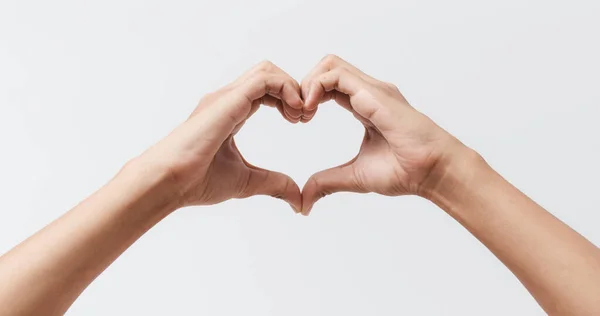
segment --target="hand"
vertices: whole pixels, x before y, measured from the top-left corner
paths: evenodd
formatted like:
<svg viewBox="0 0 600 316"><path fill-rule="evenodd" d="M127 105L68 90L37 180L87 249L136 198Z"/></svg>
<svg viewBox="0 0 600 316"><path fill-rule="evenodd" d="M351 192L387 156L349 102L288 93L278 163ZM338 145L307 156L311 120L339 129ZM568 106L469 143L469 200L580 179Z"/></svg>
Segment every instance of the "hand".
<svg viewBox="0 0 600 316"><path fill-rule="evenodd" d="M235 144L234 136L252 114L256 112L261 104L276 107L286 119L293 123L298 122L302 115L303 102L300 96L300 85L287 74L270 62L262 62L233 82L219 90L204 97L188 119L163 140L143 154L141 158L150 157L147 161L160 165L163 170L168 170L178 201L177 206L200 205L215 204L233 198L244 198L256 195L268 195L282 199L289 203L296 212L301 211L301 193L296 183L288 176L256 167L245 161Z"/></svg>
<svg viewBox="0 0 600 316"><path fill-rule="evenodd" d="M302 191L303 205L302 214L308 215L315 202L326 195L342 191L363 193L372 192L390 196L413 194L426 195L429 188L435 187L435 180L430 178L433 169L455 148L462 146L459 141L438 126L427 117L412 108L394 85L374 79L338 57L331 55L323 59L302 82L302 92L304 100L303 121L309 121L316 111L319 104L333 99L340 105L351 112L365 126L365 136L358 155L350 161L340 166L319 172L310 177Z"/></svg>

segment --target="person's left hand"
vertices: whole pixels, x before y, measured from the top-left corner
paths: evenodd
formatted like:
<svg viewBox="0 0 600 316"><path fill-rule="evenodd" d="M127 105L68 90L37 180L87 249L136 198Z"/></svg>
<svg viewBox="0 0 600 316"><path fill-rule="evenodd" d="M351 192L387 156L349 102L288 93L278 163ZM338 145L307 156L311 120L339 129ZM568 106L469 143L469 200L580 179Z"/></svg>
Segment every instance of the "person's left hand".
<svg viewBox="0 0 600 316"><path fill-rule="evenodd" d="M389 196L407 195L412 194L427 197L435 190L445 167L451 160L464 158L463 152L469 152L463 144L424 115L412 107L394 85L373 78L349 63L334 55L328 55L316 66L302 82L302 88L305 104L303 121L310 120L321 103L333 100L354 115L365 127L365 135L359 153L350 161L342 165L315 173L307 181L302 191L303 205L303 214L308 215L315 202L327 195L341 191L361 193L372 192Z"/></svg>

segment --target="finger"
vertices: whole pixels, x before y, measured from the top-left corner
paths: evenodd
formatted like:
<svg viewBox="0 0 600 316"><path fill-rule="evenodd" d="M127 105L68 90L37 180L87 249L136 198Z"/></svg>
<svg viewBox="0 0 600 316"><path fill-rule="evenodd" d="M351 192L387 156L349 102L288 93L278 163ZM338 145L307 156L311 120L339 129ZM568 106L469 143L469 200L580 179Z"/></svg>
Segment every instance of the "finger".
<svg viewBox="0 0 600 316"><path fill-rule="evenodd" d="M355 74L344 68L336 68L311 79L305 98L305 103L308 109L315 108L321 101L326 99L326 92L333 92L329 97L337 97L333 91L340 92L351 97L357 94L367 84L364 80Z"/></svg>
<svg viewBox="0 0 600 316"><path fill-rule="evenodd" d="M267 60L263 60L252 67L235 80L228 85L234 87L239 85L253 76L260 72L275 73L277 72L275 68L279 68L271 62Z"/></svg>
<svg viewBox="0 0 600 316"><path fill-rule="evenodd" d="M288 113L285 112L284 108L285 106L281 100L276 98L269 95L266 95L261 98L253 102L252 106L247 118L250 118L253 114L257 112L260 106L261 105L265 105L276 108L280 113L286 120L293 124L298 123L300 119L291 117ZM241 122L237 124L232 133L234 135L238 133L241 128L245 123L248 120L246 119Z"/></svg>
<svg viewBox="0 0 600 316"><path fill-rule="evenodd" d="M301 115L301 110L296 110L296 113L288 113L287 108L291 109L290 103L297 108L302 108L303 102L300 96L299 86L297 82L287 75L269 73L265 71L251 71L242 76L232 84L225 87L216 92L205 96L188 120L190 122L185 129L196 130L196 132L190 132L190 135L203 135L211 145L205 149L210 154L214 154L226 138L241 127L246 119L257 110L260 103L254 102L266 96L270 96L281 100L281 106L276 106L289 122L299 122ZM203 106L205 104L211 106Z"/></svg>
<svg viewBox="0 0 600 316"><path fill-rule="evenodd" d="M260 104L263 104L269 106L275 107L285 119L294 124L299 122L301 118L301 111L293 109L288 105L280 99L268 94L257 100L255 100L252 106L252 109L248 115L248 118L254 114L258 108Z"/></svg>
<svg viewBox="0 0 600 316"><path fill-rule="evenodd" d="M348 95L335 90L333 90L325 93L319 102L322 103L327 102L332 100L347 110L351 112L354 112L350 103L350 99Z"/></svg>
<svg viewBox="0 0 600 316"><path fill-rule="evenodd" d="M355 159L343 165L318 172L310 177L306 183L302 191L302 214L307 215L309 214L316 201L328 195L338 192L355 192L362 193L366 192L359 184L353 164Z"/></svg>
<svg viewBox="0 0 600 316"><path fill-rule="evenodd" d="M370 85L361 78L345 68L336 68L313 79L310 93L305 101L306 104L317 104L325 95L328 91L338 91L348 96L344 101L348 101L352 111L369 122L379 130L384 131L390 130L394 128L395 121L391 119L390 110L383 105L380 100L372 93L373 89Z"/></svg>
<svg viewBox="0 0 600 316"><path fill-rule="evenodd" d="M321 104L332 100L345 109L358 116L356 112L351 108L349 96L338 91L333 90L333 91L326 92L318 103ZM303 110L302 119L301 121L305 123L311 120L315 115L319 107L315 107L314 109L310 110ZM361 120L361 122L365 122Z"/></svg>
<svg viewBox="0 0 600 316"><path fill-rule="evenodd" d="M277 172L267 170L250 165L251 170L244 193L241 197L247 197L257 195L266 195L281 199L287 202L291 206L295 213L299 213L302 208L302 199L300 190L297 184L287 175Z"/></svg>
<svg viewBox="0 0 600 316"><path fill-rule="evenodd" d="M249 79L258 74L263 73L279 75L286 77L290 80L290 87L300 95L300 86L297 81L293 79L290 75L274 64L269 61L262 61L256 65L233 82L230 86L234 87L238 86ZM284 108L289 107L285 110L290 113L297 113L294 115L299 117L299 113L300 113L303 106L303 102L297 102L290 104L284 104ZM292 110L296 110L295 112Z"/></svg>
<svg viewBox="0 0 600 316"><path fill-rule="evenodd" d="M301 211L302 201L301 193L297 184L288 176L282 173L267 170L253 165L246 161L244 157L240 154L241 159L250 171L249 175L244 187L240 190L239 198L244 198L256 195L267 195L284 200L291 206L295 213L299 213ZM233 138L232 140L232 146L239 152Z"/></svg>
<svg viewBox="0 0 600 316"><path fill-rule="evenodd" d="M318 109L318 108L313 109L315 110L309 111L304 111L302 114L301 119L300 121L304 123L310 122L309 121L313 118L316 113Z"/></svg>
<svg viewBox="0 0 600 316"><path fill-rule="evenodd" d="M288 73L284 71L280 68L275 65L274 64L273 72L281 75L290 79L291 79L291 83L290 86L296 94L297 93L300 97L301 89L299 83L291 77ZM303 103L301 99L299 100L302 102L298 102L293 104L288 104L290 108L301 112L302 109L304 104Z"/></svg>
<svg viewBox="0 0 600 316"><path fill-rule="evenodd" d="M296 123L300 120L299 119L298 117L294 117L290 114L285 111L286 106L281 99L279 99L269 95L266 95L262 98L254 102L258 103L257 104L256 109L258 109L258 104L263 104L271 107L275 107L285 119L292 123ZM248 116L251 116L256 111L251 111L250 115ZM253 107L254 109L254 104Z"/></svg>
<svg viewBox="0 0 600 316"><path fill-rule="evenodd" d="M299 102L296 102L289 104L287 102L283 102L282 108L286 118L289 122L296 123L301 120L303 111L302 110L304 106L302 99L300 97ZM273 72L283 76L290 79L290 84L285 87L286 89L291 90L287 93L300 96L301 91L300 86L296 80L295 80L288 74L277 66L273 66Z"/></svg>
<svg viewBox="0 0 600 316"><path fill-rule="evenodd" d="M234 90L246 84L248 80L253 80L254 77L261 76L275 75L284 77L290 83L285 86L283 91L276 91L271 95L277 98L281 98L283 97L274 93L277 92L288 95L295 94L300 95L300 87L296 80L295 80L280 68L269 61L262 61L243 74L233 82L219 90L222 93ZM281 107L281 114L289 121L296 124L301 118L303 103L301 98L294 100L290 105L286 102L282 102Z"/></svg>
<svg viewBox="0 0 600 316"><path fill-rule="evenodd" d="M247 99L247 100L251 102L267 95L280 99L283 103L285 112L289 114L291 118L299 118L301 115L301 110L296 108L302 108L303 102L296 87L297 83L291 77L278 74L274 74L263 72L249 78L238 87ZM286 107L285 105L290 105Z"/></svg>
<svg viewBox="0 0 600 316"><path fill-rule="evenodd" d="M302 81L301 86L303 99L306 101L310 89L312 85L312 80L318 77L323 74L337 68L344 68L358 77L359 77L367 82L375 81L375 79L367 75L359 69L341 58L335 55L330 54L323 58L309 73ZM305 110L311 110L319 104L305 104Z"/></svg>
<svg viewBox="0 0 600 316"><path fill-rule="evenodd" d="M293 86L293 79L279 75L269 74L263 72L255 75L234 88L230 88L222 97L218 99L217 104L211 107L213 112L218 113L219 129L222 130L222 134L227 135L236 127L257 110L259 104L266 100L272 104L272 98L264 98L268 96L281 100L281 106L284 111L285 104L302 102L298 92L288 88ZM283 115L293 122L299 121L299 115L295 119L293 114ZM228 132L225 126L231 126Z"/></svg>
<svg viewBox="0 0 600 316"><path fill-rule="evenodd" d="M211 106L201 108L193 119L203 122L202 126L198 125L197 128L207 129L207 132L199 133L195 135L204 135L214 141L214 145L210 148L212 152L217 150L224 139L240 128L242 123L252 114L258 109L257 103L260 104L260 100L268 100L272 102L271 98L264 98L266 95L281 100L282 108L286 104L302 102L298 91L294 90L294 80L290 77L262 72L249 78L238 86L234 88L229 89L216 100ZM294 119L292 115L287 115L292 122L296 122L300 119Z"/></svg>

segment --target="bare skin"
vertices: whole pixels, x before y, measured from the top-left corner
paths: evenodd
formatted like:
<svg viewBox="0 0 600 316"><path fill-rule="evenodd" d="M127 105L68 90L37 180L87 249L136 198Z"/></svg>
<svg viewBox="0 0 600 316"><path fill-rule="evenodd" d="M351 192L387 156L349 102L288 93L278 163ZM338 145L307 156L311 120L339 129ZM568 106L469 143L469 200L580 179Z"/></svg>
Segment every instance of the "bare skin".
<svg viewBox="0 0 600 316"><path fill-rule="evenodd" d="M390 196L419 195L434 202L466 228L498 257L521 281L546 312L552 315L600 315L600 250L516 189L500 176L476 153L410 106L395 86L372 78L336 56L326 56L300 84L270 62L263 62L227 86L203 98L188 120L160 142L126 164L112 180L85 201L4 255L0 259L0 315L61 315L97 276L146 231L178 208L191 205L211 205L233 198L243 198L260 194L278 197L290 204L295 211L308 215L316 201L329 194L342 191L365 193L372 192ZM321 103L332 99L351 112L365 127L365 137L358 155L347 164L313 174L301 192L289 176L255 167L246 162L237 149L233 137L262 103L276 107L285 119L293 123L310 121Z"/></svg>
<svg viewBox="0 0 600 316"><path fill-rule="evenodd" d="M141 235L173 211L184 206L214 204L233 198L243 198L255 195L271 195L285 200L296 210L301 210L301 194L299 188L288 176L255 167L245 161L235 146L233 136L262 103L277 107L283 113L301 113L303 104L298 83L270 62L263 62L229 85L203 98L188 120L178 127L167 137L127 164L108 184L70 211L4 255L0 259L0 315L62 315L86 287Z"/></svg>
<svg viewBox="0 0 600 316"><path fill-rule="evenodd" d="M412 194L421 196L434 202L466 228L498 257L520 280L546 312L551 315L600 315L600 249L542 208L501 177L477 154L409 105L403 96L394 86L370 77L336 56L327 56L302 82L306 112L313 114L319 103L332 99L353 113L355 117L365 125L365 138L358 155L348 163L313 175L303 189L303 213L308 214L316 201L326 195L341 191L360 192L374 192L391 196Z"/></svg>

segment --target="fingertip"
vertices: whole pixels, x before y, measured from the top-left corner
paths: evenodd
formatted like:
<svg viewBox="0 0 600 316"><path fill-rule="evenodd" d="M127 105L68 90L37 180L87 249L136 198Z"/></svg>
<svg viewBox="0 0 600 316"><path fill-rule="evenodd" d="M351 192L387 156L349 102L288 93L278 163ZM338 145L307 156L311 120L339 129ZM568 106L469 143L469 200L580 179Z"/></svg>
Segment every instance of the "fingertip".
<svg viewBox="0 0 600 316"><path fill-rule="evenodd" d="M320 102L316 96L314 99L316 100L311 100L309 104L308 100L306 103L305 101L305 107L304 105L303 111L308 112L312 112L316 110Z"/></svg>
<svg viewBox="0 0 600 316"><path fill-rule="evenodd" d="M303 123L306 123L312 120L315 115L316 115L317 109L312 110L304 109L303 109L301 118Z"/></svg>
<svg viewBox="0 0 600 316"><path fill-rule="evenodd" d="M309 216L310 213L312 209L312 206L304 210L301 211L303 212L299 213L304 216Z"/></svg>
<svg viewBox="0 0 600 316"><path fill-rule="evenodd" d="M317 194L317 192L312 189L307 189L309 190L303 189L302 196L302 209L301 214L305 216L308 216L311 212L314 206L314 205L320 198ZM308 194L305 193L306 190Z"/></svg>
<svg viewBox="0 0 600 316"><path fill-rule="evenodd" d="M307 182L302 191L302 210L301 215L308 216L318 198L316 190L317 189L311 177Z"/></svg>
<svg viewBox="0 0 600 316"><path fill-rule="evenodd" d="M302 96L301 90L297 84L290 84L283 87L284 90L282 95L285 99L286 103L292 108L297 110L301 110L304 106L304 102Z"/></svg>
<svg viewBox="0 0 600 316"><path fill-rule="evenodd" d="M297 214L299 213L303 210L300 209L297 209L293 204L289 204L292 209L296 215Z"/></svg>
<svg viewBox="0 0 600 316"><path fill-rule="evenodd" d="M302 211L302 195L299 187L295 181L290 177L282 173L251 166L251 175L242 197L247 197L255 195L267 195L281 200L289 204L296 214Z"/></svg>
<svg viewBox="0 0 600 316"><path fill-rule="evenodd" d="M316 97L314 93L311 93L316 90L314 89L313 89L312 85L313 84L309 85L306 93L304 103L304 108L303 106L304 111L312 111L317 107L318 103L317 97Z"/></svg>
<svg viewBox="0 0 600 316"><path fill-rule="evenodd" d="M294 201L288 202L292 207L296 213L300 213L302 210L302 201L300 196L298 196L298 198Z"/></svg>
<svg viewBox="0 0 600 316"><path fill-rule="evenodd" d="M287 102L290 107L294 109L299 110L303 109L305 107L305 103L299 95L291 100L290 101L292 102Z"/></svg>
<svg viewBox="0 0 600 316"><path fill-rule="evenodd" d="M286 186L285 199L287 203L291 206L295 213L298 213L302 211L302 195L299 186L292 179L288 177L288 185Z"/></svg>

